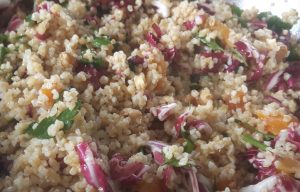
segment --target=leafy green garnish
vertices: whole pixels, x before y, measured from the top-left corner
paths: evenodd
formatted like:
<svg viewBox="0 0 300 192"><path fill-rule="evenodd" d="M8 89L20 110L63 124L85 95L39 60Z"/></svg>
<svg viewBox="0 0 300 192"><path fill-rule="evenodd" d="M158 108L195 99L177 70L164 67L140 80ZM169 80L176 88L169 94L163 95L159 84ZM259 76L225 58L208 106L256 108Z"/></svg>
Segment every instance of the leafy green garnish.
<svg viewBox="0 0 300 192"><path fill-rule="evenodd" d="M247 65L248 65L246 60L244 56L239 52L235 49L233 48L231 49L230 50L230 51L235 58L242 63L246 64Z"/></svg>
<svg viewBox="0 0 300 192"><path fill-rule="evenodd" d="M242 139L246 142L263 151L265 151L268 146L264 144L259 142L259 141L255 139L249 134L244 134L246 135L243 135Z"/></svg>
<svg viewBox="0 0 300 192"><path fill-rule="evenodd" d="M231 11L233 14L239 16L237 17L241 17L241 16L243 12L243 10L238 7L237 6L233 4L234 5L230 5Z"/></svg>
<svg viewBox="0 0 300 192"><path fill-rule="evenodd" d="M193 152L196 146L195 145L190 138L190 133L187 131L183 130L180 133L183 138L184 138L183 149L184 147L184 152L189 153ZM164 164L170 165L174 167L184 167L189 165L188 163L184 165L179 165L179 160L178 160L174 157L173 157L170 159L166 158L166 157L163 151L162 153L164 158Z"/></svg>
<svg viewBox="0 0 300 192"><path fill-rule="evenodd" d="M276 32L280 34L284 29L288 30L292 28L292 25L289 23L283 21L277 16L274 16L270 17L267 21L268 28L275 31Z"/></svg>
<svg viewBox="0 0 300 192"><path fill-rule="evenodd" d="M201 42L205 44L207 46L214 51L218 52L219 51L224 51L224 49L218 44L216 40L211 39L210 41L206 40L206 38L204 37L199 37ZM246 59L245 59L243 55L240 54L236 49L232 48L231 47L230 51L234 57L242 63L246 64L247 65Z"/></svg>
<svg viewBox="0 0 300 192"><path fill-rule="evenodd" d="M25 21L31 23L29 22L33 22L31 13L29 16L28 14L25 18Z"/></svg>
<svg viewBox="0 0 300 192"><path fill-rule="evenodd" d="M60 113L60 115L56 118L59 120L63 122L64 123L64 127L63 129L64 131L70 129L74 121L74 117L78 114L81 107L81 103L79 102L77 102L75 106L72 110L68 109L67 109Z"/></svg>
<svg viewBox="0 0 300 192"><path fill-rule="evenodd" d="M262 12L258 14L257 17L257 18L261 20L265 19L269 18L267 17L271 15L271 12Z"/></svg>
<svg viewBox="0 0 300 192"><path fill-rule="evenodd" d="M240 17L239 16L238 21L241 25L241 27L246 28L247 26L247 21L244 19Z"/></svg>
<svg viewBox="0 0 300 192"><path fill-rule="evenodd" d="M68 109L66 109L60 113L57 117L53 116L45 118L41 121L39 123L35 122L30 124L26 129L25 132L34 137L41 139L48 139L53 137L48 134L48 128L57 120L59 120L63 122L64 124L64 126L62 130L65 131L69 129L72 125L74 121L74 118L78 113L81 107L81 103L79 102L77 102L75 106L72 110ZM36 123L37 123L36 127L34 128L33 128Z"/></svg>
<svg viewBox="0 0 300 192"><path fill-rule="evenodd" d="M0 43L4 43L8 40L8 36L4 34L0 34Z"/></svg>
<svg viewBox="0 0 300 192"><path fill-rule="evenodd" d="M93 46L99 48L101 48L102 45L109 45L110 44L110 40L108 38L104 37L96 37L92 42Z"/></svg>
<svg viewBox="0 0 300 192"><path fill-rule="evenodd" d="M179 160L178 160L174 158L171 159L165 162L165 164L170 165L174 167L184 167L179 165Z"/></svg>
<svg viewBox="0 0 300 192"><path fill-rule="evenodd" d="M101 58L95 58L92 63L93 66L97 68L99 68L103 66L103 59Z"/></svg>
<svg viewBox="0 0 300 192"><path fill-rule="evenodd" d="M198 84L200 83L192 82L191 81L190 88L192 90L197 90L201 88L202 87Z"/></svg>
<svg viewBox="0 0 300 192"><path fill-rule="evenodd" d="M27 35L18 35L17 37L16 35L16 40L19 40L25 37Z"/></svg>
<svg viewBox="0 0 300 192"><path fill-rule="evenodd" d="M68 1L64 1L66 2L61 3L62 8L63 7L67 7L68 5Z"/></svg>
<svg viewBox="0 0 300 192"><path fill-rule="evenodd" d="M164 158L164 164L174 166L172 167L183 167L186 165L182 165L180 166L179 164L179 160L178 160L173 157L170 159L168 159L166 158L164 153L162 153Z"/></svg>
<svg viewBox="0 0 300 192"><path fill-rule="evenodd" d="M183 148L184 146L184 152L191 153L193 150L194 152L195 147L196 147L192 140L190 138L191 136L189 132L185 130L182 130L181 133L181 135L184 139Z"/></svg>
<svg viewBox="0 0 300 192"><path fill-rule="evenodd" d="M5 47L0 47L0 64L2 64L6 55L9 53L9 49Z"/></svg>
<svg viewBox="0 0 300 192"><path fill-rule="evenodd" d="M194 151L195 147L195 144L189 139L185 139L184 150L184 152L190 153Z"/></svg>
<svg viewBox="0 0 300 192"><path fill-rule="evenodd" d="M290 53L288 57L287 56L286 61L298 61L300 60L300 56L299 54L300 52L296 46L291 46L289 49Z"/></svg>
<svg viewBox="0 0 300 192"><path fill-rule="evenodd" d="M104 63L103 59L100 57L94 57L93 55L93 59L92 61L86 60L88 59L83 58L83 56L85 53L87 49L87 47L88 46L85 45L81 46L81 51L80 55L81 57L80 62L85 65L91 65L95 67L96 68L98 68L103 67L103 63Z"/></svg>
<svg viewBox="0 0 300 192"><path fill-rule="evenodd" d="M256 132L257 132L263 135L264 140L269 141L274 139L275 137L275 135L271 134L267 134L257 130Z"/></svg>
<svg viewBox="0 0 300 192"><path fill-rule="evenodd" d="M287 30L291 29L292 25L289 23L282 21L282 19L277 16L272 15L270 12L262 12L258 14L257 18L261 20L265 20L268 26L268 28L280 34L283 30L287 29Z"/></svg>
<svg viewBox="0 0 300 192"><path fill-rule="evenodd" d="M257 15L257 18L261 20L265 20L267 23L268 24L268 28L280 34L284 29L286 29L288 30L292 28L292 25L289 23L282 21L279 17L274 15L272 17L272 13L268 12L262 12Z"/></svg>
<svg viewBox="0 0 300 192"><path fill-rule="evenodd" d="M247 123L241 121L237 119L235 119L235 122L239 124L243 127L247 129L253 131L251 132L256 132L262 134L264 139L264 140L268 141L271 140L272 140L276 137L272 134L270 134L264 133L256 129L254 129L256 128L252 126Z"/></svg>
<svg viewBox="0 0 300 192"><path fill-rule="evenodd" d="M207 46L211 49L216 52L220 51L224 51L224 49L217 43L215 39L210 39L210 41L207 40L206 37L199 37L201 43L205 44Z"/></svg>
<svg viewBox="0 0 300 192"><path fill-rule="evenodd" d="M29 23L29 25L31 25L35 24L35 21L32 20L32 14L29 14L31 15L27 15L25 18L25 21Z"/></svg>
<svg viewBox="0 0 300 192"><path fill-rule="evenodd" d="M243 12L244 11L237 6L235 5L230 5L231 9L231 12L235 15L237 16L238 21L241 25L241 27L245 27L243 28L247 27L247 21L241 17Z"/></svg>
<svg viewBox="0 0 300 192"><path fill-rule="evenodd" d="M89 61L85 59L82 59L80 60L82 64L89 65L91 65L95 67L96 68L104 67L103 66L103 59L101 58L95 58L91 61Z"/></svg>
<svg viewBox="0 0 300 192"><path fill-rule="evenodd" d="M48 139L52 137L48 134L48 130L49 126L55 123L56 118L54 117L48 117L46 118L45 118L40 122L37 124L36 128L33 128L36 123L31 123L27 128L25 132L34 137L41 139Z"/></svg>

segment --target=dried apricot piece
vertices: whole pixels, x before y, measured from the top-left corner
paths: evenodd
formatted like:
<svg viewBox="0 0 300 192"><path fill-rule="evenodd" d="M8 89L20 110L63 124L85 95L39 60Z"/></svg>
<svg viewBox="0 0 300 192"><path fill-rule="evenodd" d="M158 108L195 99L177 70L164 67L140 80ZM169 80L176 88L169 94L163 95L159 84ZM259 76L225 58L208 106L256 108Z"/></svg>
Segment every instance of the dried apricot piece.
<svg viewBox="0 0 300 192"><path fill-rule="evenodd" d="M50 89L44 88L40 90L42 91L41 92L46 96L47 96L48 100L46 105L49 106L51 106L52 105L54 101L53 102L53 97L52 90Z"/></svg>
<svg viewBox="0 0 300 192"><path fill-rule="evenodd" d="M278 135L282 129L287 129L289 124L292 121L284 121L284 119L283 115L277 115L273 116L271 115L267 115L260 111L257 111L256 114L258 118L264 121L266 125L265 128L267 131L275 135Z"/></svg>
<svg viewBox="0 0 300 192"><path fill-rule="evenodd" d="M244 109L244 102L243 97L244 99L244 93L242 91L238 91L236 95L232 98L233 97L228 97L225 99L225 103L228 105L229 110ZM234 103L230 101L233 99L235 100L239 100L238 101Z"/></svg>

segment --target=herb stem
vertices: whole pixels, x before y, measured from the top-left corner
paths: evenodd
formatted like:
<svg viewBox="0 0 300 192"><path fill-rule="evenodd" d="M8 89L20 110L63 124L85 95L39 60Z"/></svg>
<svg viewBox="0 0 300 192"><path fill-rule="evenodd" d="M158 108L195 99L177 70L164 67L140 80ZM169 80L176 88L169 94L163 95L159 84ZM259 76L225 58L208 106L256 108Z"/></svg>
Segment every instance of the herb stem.
<svg viewBox="0 0 300 192"><path fill-rule="evenodd" d="M246 135L243 135L242 139L246 142L263 151L266 151L266 149L268 146L262 143L255 139L249 134L244 134Z"/></svg>

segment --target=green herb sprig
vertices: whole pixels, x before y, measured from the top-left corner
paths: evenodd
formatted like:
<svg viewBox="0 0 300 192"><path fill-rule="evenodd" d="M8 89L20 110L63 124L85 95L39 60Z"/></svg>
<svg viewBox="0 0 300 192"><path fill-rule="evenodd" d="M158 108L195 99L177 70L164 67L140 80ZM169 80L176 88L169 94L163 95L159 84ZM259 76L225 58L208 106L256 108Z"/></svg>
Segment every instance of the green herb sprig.
<svg viewBox="0 0 300 192"><path fill-rule="evenodd" d="M0 34L0 43L4 43L7 42L8 38L8 36L4 34Z"/></svg>
<svg viewBox="0 0 300 192"><path fill-rule="evenodd" d="M274 31L279 34L281 34L283 30L288 30L292 28L292 25L289 23L282 21L282 19L277 16L273 15L269 12L262 12L258 14L257 18L261 20L265 20L268 26L268 28Z"/></svg>
<svg viewBox="0 0 300 192"><path fill-rule="evenodd" d="M263 135L264 140L269 141L274 139L276 137L272 134L270 134L264 133L256 129L254 129L256 128L252 126L247 123L241 121L237 119L235 119L236 124L237 123L243 127L253 132L255 132L259 133Z"/></svg>
<svg viewBox="0 0 300 192"><path fill-rule="evenodd" d="M108 38L104 37L95 37L93 41L92 40L92 45L97 48L101 48L101 46L105 46L110 44L111 42Z"/></svg>
<svg viewBox="0 0 300 192"><path fill-rule="evenodd" d="M232 14L236 15L239 23L241 24L241 26L245 28L246 26L247 28L247 21L241 17L243 12L244 11L235 5L230 5Z"/></svg>
<svg viewBox="0 0 300 192"><path fill-rule="evenodd" d="M224 49L219 45L215 39L210 39L210 41L207 40L206 37L199 37L200 41L200 42L204 44L208 47L213 51L217 52L224 51Z"/></svg>
<svg viewBox="0 0 300 192"><path fill-rule="evenodd" d="M216 52L225 51L224 48L223 48L218 44L216 40L212 39L209 41L204 37L199 37L200 41L201 42L211 49L211 50ZM246 66L248 65L245 57L239 52L234 48L229 48L229 50L228 50L232 55L235 58L240 62L245 64Z"/></svg>
<svg viewBox="0 0 300 192"><path fill-rule="evenodd" d="M0 64L2 64L4 60L6 55L9 53L9 49L5 47L0 47Z"/></svg>
<svg viewBox="0 0 300 192"><path fill-rule="evenodd" d="M78 101L73 109L66 109L60 113L57 117L53 116L45 118L38 123L34 129L34 125L38 122L31 123L26 129L25 132L34 137L41 139L48 139L53 137L48 134L48 129L51 125L55 123L56 120L59 120L63 122L64 126L62 130L65 131L71 128L72 125L74 121L74 117L78 114L81 107L81 102Z"/></svg>

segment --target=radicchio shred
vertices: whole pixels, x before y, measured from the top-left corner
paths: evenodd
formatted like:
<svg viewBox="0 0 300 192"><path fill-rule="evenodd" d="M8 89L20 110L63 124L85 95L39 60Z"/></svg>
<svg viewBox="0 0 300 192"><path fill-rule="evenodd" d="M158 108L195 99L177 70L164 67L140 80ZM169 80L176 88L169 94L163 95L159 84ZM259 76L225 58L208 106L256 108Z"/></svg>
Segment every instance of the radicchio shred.
<svg viewBox="0 0 300 192"><path fill-rule="evenodd" d="M22 24L23 21L17 16L15 16L12 18L11 19L8 25L7 30L8 32L15 31L16 31L18 27Z"/></svg>
<svg viewBox="0 0 300 192"><path fill-rule="evenodd" d="M187 21L183 23L183 24L187 30L192 30L193 29L195 25L195 21Z"/></svg>
<svg viewBox="0 0 300 192"><path fill-rule="evenodd" d="M89 184L96 188L97 190L105 192L110 192L110 187L107 182L105 174L103 170L98 162L96 155L96 151L93 151L92 147L90 146L94 143L83 142L77 145L76 145L75 149L79 157L80 162L81 172L85 178L88 184Z"/></svg>
<svg viewBox="0 0 300 192"><path fill-rule="evenodd" d="M76 68L75 67L75 72L78 73L82 71L88 74L89 75L88 82L91 83L96 90L100 88L101 86L100 82L100 78L104 75L106 75L108 74L106 70L100 67L101 68L96 68L91 65L85 64L78 62Z"/></svg>
<svg viewBox="0 0 300 192"><path fill-rule="evenodd" d="M264 54L258 52L258 50L247 42L243 41L238 41L234 44L236 49L236 50L245 57L248 62L251 66L250 65L251 68L248 74L248 81L253 82L259 80L263 75L263 68L265 63L266 57Z"/></svg>
<svg viewBox="0 0 300 192"><path fill-rule="evenodd" d="M250 27L254 29L255 30L266 28L267 28L267 23L266 22L261 20L255 19L256 20L252 20L250 23Z"/></svg>
<svg viewBox="0 0 300 192"><path fill-rule="evenodd" d="M287 175L274 175L270 177L269 177L254 185L251 185L240 189L239 191L242 192L248 192L261 191L262 189L266 192L298 192L300 188L300 181L296 180Z"/></svg>
<svg viewBox="0 0 300 192"><path fill-rule="evenodd" d="M164 157L162 151L163 147L169 146L168 145L160 141L156 141L152 140L153 141L149 141L147 144L150 148L151 152L153 156L154 161L159 165L162 165L164 162Z"/></svg>
<svg viewBox="0 0 300 192"><path fill-rule="evenodd" d="M249 162L257 169L257 173L256 178L259 182L260 181L264 179L277 173L276 168L274 164L274 160L271 165L267 167L263 166L263 164L265 160L264 158L259 158L257 157L258 151L257 149L249 149L247 152L247 157Z"/></svg>
<svg viewBox="0 0 300 192"><path fill-rule="evenodd" d="M124 185L129 186L127 185L132 185L134 184L141 179L144 173L150 169L150 167L140 162L136 162L128 163L128 161L120 154L118 153L113 156L109 162L111 179L118 181Z"/></svg>
<svg viewBox="0 0 300 192"><path fill-rule="evenodd" d="M210 52L204 51L206 52L201 52L200 55L204 57L209 58L211 57L213 60L214 61L216 61L213 67L211 68L206 68L201 71L204 73L208 73L206 72L214 73L218 73L220 70L223 64L227 62L227 58L224 54L224 52Z"/></svg>
<svg viewBox="0 0 300 192"><path fill-rule="evenodd" d="M161 121L163 121L167 119L171 114L172 110L178 105L175 103L171 103L171 104L159 106L159 107L152 108L150 109L151 113Z"/></svg>

